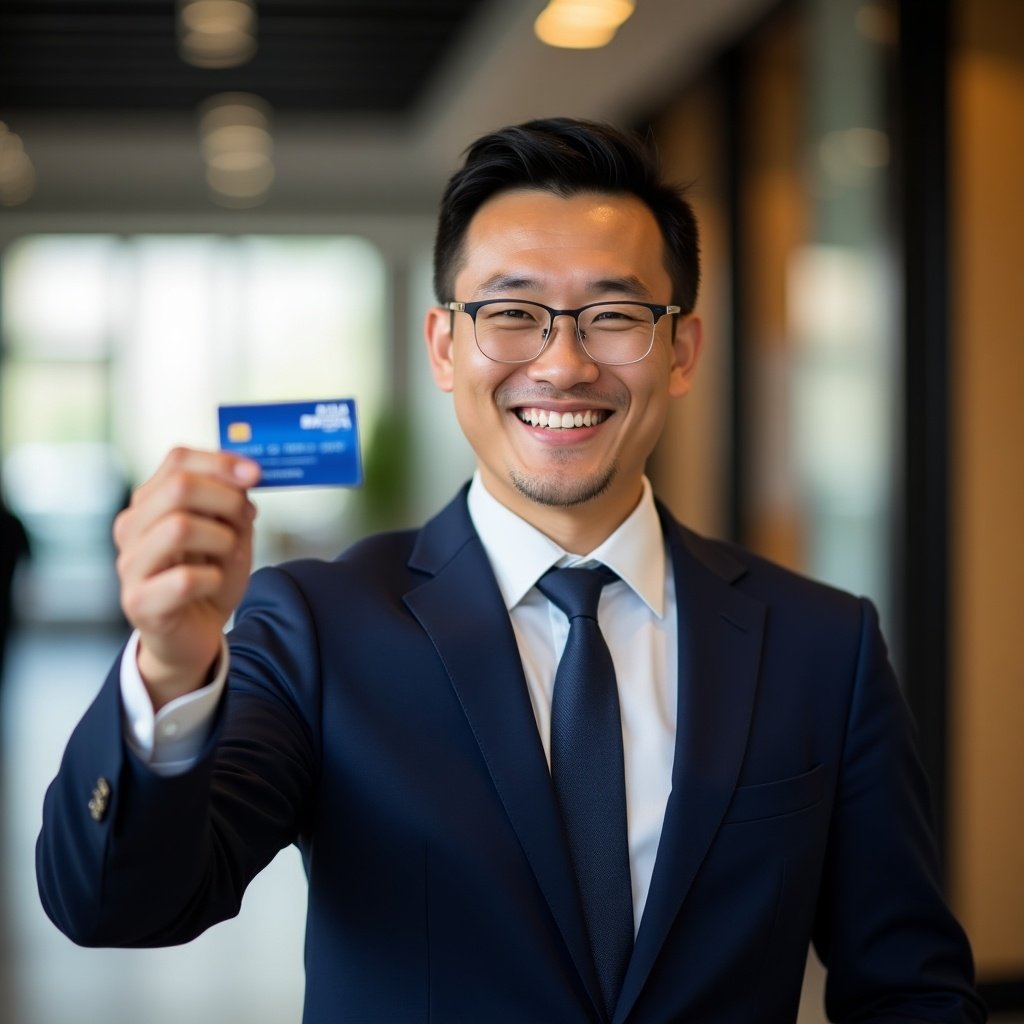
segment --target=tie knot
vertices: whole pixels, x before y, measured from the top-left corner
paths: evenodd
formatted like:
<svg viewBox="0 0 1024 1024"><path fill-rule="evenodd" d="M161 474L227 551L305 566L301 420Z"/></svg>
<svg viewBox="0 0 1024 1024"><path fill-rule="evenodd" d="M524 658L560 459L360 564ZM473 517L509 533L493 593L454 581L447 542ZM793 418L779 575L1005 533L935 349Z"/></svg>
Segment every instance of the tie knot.
<svg viewBox="0 0 1024 1024"><path fill-rule="evenodd" d="M604 565L596 568L571 568L551 569L542 576L535 586L570 619L580 616L596 619L601 591L605 585L618 579L618 575Z"/></svg>

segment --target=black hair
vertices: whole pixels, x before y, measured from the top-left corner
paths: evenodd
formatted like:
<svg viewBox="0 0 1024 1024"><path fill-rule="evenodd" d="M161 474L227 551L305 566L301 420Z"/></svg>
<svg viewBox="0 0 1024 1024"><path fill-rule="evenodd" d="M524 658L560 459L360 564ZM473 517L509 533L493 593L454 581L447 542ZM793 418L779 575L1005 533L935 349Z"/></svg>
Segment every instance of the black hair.
<svg viewBox="0 0 1024 1024"><path fill-rule="evenodd" d="M453 300L454 279L460 268L464 239L472 218L486 201L504 191L529 187L566 197L589 192L633 195L647 205L653 213L665 242L665 263L674 287L670 302L678 303L686 314L695 306L700 275L697 219L682 189L664 180L656 153L640 137L604 123L566 118L550 118L507 127L482 136L467 149L463 165L449 181L442 198L434 250L434 288L438 302Z"/></svg>

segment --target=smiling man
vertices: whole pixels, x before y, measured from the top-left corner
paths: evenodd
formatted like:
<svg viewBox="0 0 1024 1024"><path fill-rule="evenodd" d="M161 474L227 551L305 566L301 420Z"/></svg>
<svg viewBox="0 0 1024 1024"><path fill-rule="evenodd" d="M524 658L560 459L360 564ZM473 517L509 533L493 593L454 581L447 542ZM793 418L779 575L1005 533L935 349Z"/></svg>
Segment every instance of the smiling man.
<svg viewBox="0 0 1024 1024"><path fill-rule="evenodd" d="M645 463L663 429L669 398L683 396L690 386L701 343L700 322L690 311L664 305L677 293L664 261L665 244L652 210L636 197L588 191L564 197L532 188L501 192L481 205L465 232L451 279L439 288L474 302L454 301L427 314L427 337L431 363L437 384L453 393L456 416L477 457L481 481L488 493L570 551L584 554L610 535L639 503Z"/></svg>
<svg viewBox="0 0 1024 1024"><path fill-rule="evenodd" d="M309 879L305 1022L785 1023L795 1020L805 959L812 942L828 969L827 1008L832 1021L981 1022L968 945L940 892L923 778L872 605L685 530L656 501L643 471L673 400L689 393L700 352L697 231L691 209L638 140L603 125L557 118L499 130L473 144L443 198L434 258L437 304L425 316L430 365L477 457L475 479L423 529L368 538L331 562L300 561L250 574L257 466L224 453L176 450L139 490L115 526L123 606L136 632L74 736L46 800L36 862L43 904L57 925L80 944L149 945L182 942L238 911L247 882L285 845L300 847Z"/></svg>

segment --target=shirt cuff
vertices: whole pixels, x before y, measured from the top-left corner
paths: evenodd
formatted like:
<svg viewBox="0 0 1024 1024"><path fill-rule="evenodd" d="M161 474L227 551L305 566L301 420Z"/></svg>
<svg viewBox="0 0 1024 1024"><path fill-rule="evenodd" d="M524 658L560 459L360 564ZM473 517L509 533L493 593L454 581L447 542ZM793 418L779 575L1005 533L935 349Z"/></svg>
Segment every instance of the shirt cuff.
<svg viewBox="0 0 1024 1024"><path fill-rule="evenodd" d="M120 667L120 683L125 741L132 752L158 775L169 776L183 773L194 765L212 729L218 705L226 683L229 657L226 640L222 639L215 675L211 682L197 690L179 697L165 705L155 714L137 664L137 653L140 636L137 630L132 633L122 655Z"/></svg>

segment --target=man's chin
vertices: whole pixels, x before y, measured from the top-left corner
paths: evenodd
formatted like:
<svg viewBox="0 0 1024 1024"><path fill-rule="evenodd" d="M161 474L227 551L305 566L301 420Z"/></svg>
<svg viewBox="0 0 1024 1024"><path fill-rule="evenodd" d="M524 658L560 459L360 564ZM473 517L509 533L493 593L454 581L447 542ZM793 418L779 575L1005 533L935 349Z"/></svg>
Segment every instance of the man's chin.
<svg viewBox="0 0 1024 1024"><path fill-rule="evenodd" d="M566 474L529 474L514 470L509 471L510 482L517 492L530 501L544 506L569 508L585 505L607 491L615 478L617 467L613 465L604 472L583 477Z"/></svg>

